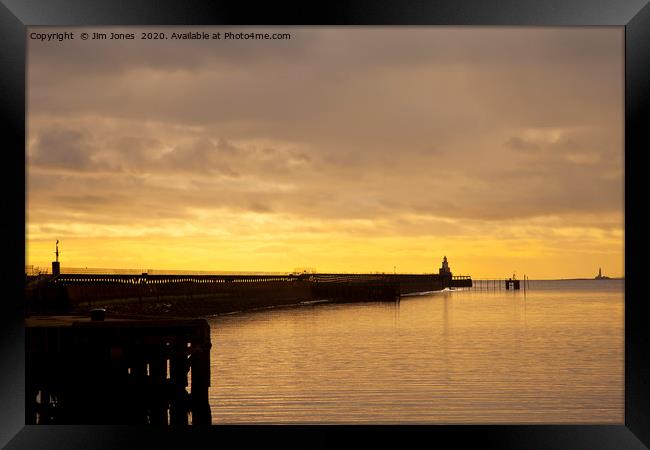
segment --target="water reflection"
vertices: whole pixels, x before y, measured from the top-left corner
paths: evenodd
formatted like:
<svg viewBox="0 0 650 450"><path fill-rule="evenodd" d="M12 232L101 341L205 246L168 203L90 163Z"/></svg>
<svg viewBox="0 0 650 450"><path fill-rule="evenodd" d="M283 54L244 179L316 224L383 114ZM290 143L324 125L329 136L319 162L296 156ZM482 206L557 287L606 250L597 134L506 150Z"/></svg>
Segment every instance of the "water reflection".
<svg viewBox="0 0 650 450"><path fill-rule="evenodd" d="M214 423L256 422L269 423L623 423L623 287L613 282L599 285L533 286L524 298L523 291L459 291L407 297L396 303L319 304L230 315L211 320L213 338L211 404Z"/></svg>

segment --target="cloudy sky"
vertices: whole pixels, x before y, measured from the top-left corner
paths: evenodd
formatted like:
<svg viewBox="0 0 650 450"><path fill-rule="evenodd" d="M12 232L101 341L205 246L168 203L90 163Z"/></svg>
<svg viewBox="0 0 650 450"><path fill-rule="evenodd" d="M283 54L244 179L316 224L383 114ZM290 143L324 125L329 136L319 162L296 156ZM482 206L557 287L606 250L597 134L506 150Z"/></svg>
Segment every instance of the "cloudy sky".
<svg viewBox="0 0 650 450"><path fill-rule="evenodd" d="M103 268L291 271L302 266L324 271L435 272L446 254L455 273L484 277L528 274L531 278L592 277L601 266L608 276L624 276L623 28L457 28L453 27L257 28L211 28L207 31L290 32L291 40L175 41L28 41L27 264L50 266L56 239L60 240L62 266ZM139 32L145 28L115 29L98 27L68 31ZM198 30L179 27L155 29L164 32ZM40 33L62 29L31 28Z"/></svg>

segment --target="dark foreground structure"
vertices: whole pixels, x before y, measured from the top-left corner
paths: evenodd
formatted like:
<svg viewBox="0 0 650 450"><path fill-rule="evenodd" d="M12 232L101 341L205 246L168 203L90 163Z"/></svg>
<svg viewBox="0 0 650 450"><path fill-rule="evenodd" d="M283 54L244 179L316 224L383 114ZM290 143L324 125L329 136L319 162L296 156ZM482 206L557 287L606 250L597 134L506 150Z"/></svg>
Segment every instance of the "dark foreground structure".
<svg viewBox="0 0 650 450"><path fill-rule="evenodd" d="M208 388L210 384L210 327L204 319L170 319L103 317L103 311L93 311L96 321L87 316L38 316L28 317L25 324L26 346L26 424L211 424L211 414L208 399Z"/></svg>

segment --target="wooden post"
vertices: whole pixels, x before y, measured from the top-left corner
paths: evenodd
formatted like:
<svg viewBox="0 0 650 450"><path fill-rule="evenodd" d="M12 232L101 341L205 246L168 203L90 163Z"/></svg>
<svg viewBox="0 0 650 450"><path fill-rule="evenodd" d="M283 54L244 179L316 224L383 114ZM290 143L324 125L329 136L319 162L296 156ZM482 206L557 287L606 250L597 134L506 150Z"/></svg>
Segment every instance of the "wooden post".
<svg viewBox="0 0 650 450"><path fill-rule="evenodd" d="M212 421L210 406L208 400L208 389L210 385L210 350L211 346L208 326L198 335L196 340L192 342L192 346L196 346L191 357L191 397L192 419L192 425L210 425Z"/></svg>
<svg viewBox="0 0 650 450"><path fill-rule="evenodd" d="M187 386L187 364L185 355L174 355L170 360L170 380L172 396L171 401L170 414L171 424L175 425L179 424L184 425L188 424L186 397L185 387Z"/></svg>
<svg viewBox="0 0 650 450"><path fill-rule="evenodd" d="M157 355L149 361L149 380L152 386L152 395L155 397L150 400L150 414L149 419L151 424L159 425L163 424L167 425L167 416L166 412L169 406L169 400L165 391L165 379L166 363L162 356Z"/></svg>

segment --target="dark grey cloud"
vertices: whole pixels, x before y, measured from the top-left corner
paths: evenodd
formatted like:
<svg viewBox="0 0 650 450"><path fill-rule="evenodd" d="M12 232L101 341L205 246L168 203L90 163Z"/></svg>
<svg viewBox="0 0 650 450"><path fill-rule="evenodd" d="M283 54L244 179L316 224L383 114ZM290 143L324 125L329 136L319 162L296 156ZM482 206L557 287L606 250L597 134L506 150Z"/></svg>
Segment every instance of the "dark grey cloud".
<svg viewBox="0 0 650 450"><path fill-rule="evenodd" d="M191 143L185 146L178 146L173 148L170 152L166 153L160 157L148 162L154 167L149 167L149 170L156 170L156 168L160 168L178 172L186 172L194 173L198 172L217 173L235 177L240 175L229 166L227 160L220 151L218 146L206 139L202 139Z"/></svg>
<svg viewBox="0 0 650 450"><path fill-rule="evenodd" d="M94 145L86 134L81 131L68 129L53 129L49 128L40 132L33 147L33 151L31 155L30 163L38 166L42 165L75 170L83 170L88 168L92 165L91 156Z"/></svg>
<svg viewBox="0 0 650 450"><path fill-rule="evenodd" d="M509 147L516 150L527 151L539 150L539 145L526 139L519 136L514 136L508 140L505 144Z"/></svg>
<svg viewBox="0 0 650 450"><path fill-rule="evenodd" d="M471 116L460 93L463 89L479 104L489 106L494 115L507 113L539 122L562 121L576 110L575 98L590 97L589 103L596 105L602 100L609 105L610 91L600 89L602 83L618 82L623 69L609 63L622 55L622 33L613 30L573 29L503 29L395 28L390 30L370 28L358 29L291 29L295 36L291 41L254 42L165 42L140 41L121 44L114 41L72 41L55 45L30 40L30 103L35 113L95 114L188 123L220 123L245 132L276 133L288 138L307 138L318 129L334 137L357 132L361 141L374 129L386 140L391 134L383 132L387 124L399 122L417 132L427 116L429 127L442 133L460 122L467 129L473 122L457 120ZM539 103L553 97L555 115L540 114ZM360 114L367 114L364 105L371 106L375 120L355 121ZM446 106L446 111L433 115L436 104ZM327 131L323 124L333 124Z"/></svg>
<svg viewBox="0 0 650 450"><path fill-rule="evenodd" d="M50 42L28 40L31 64L46 64L52 68L51 75L59 73L69 76L87 71L97 76L103 74L110 76L142 68L173 72L195 72L214 66L232 70L250 69L281 65L287 72L302 67L315 67L320 69L322 78L334 78L359 70L394 69L419 65L442 64L465 64L469 61L489 65L512 64L513 60L522 65L543 65L548 61L568 67L586 62L600 63L609 58L619 56L622 40L611 39L610 35L617 31L622 35L622 29L613 29L609 36L600 28L433 27L221 27L196 28L192 27L191 31L221 31L290 32L292 36L291 40L275 41L245 41L165 40L164 45L154 40L143 40L124 42L105 40ZM167 33L189 31L181 27L146 28L142 27L99 29L93 26L92 31L105 32L161 31ZM30 27L30 31L47 32L53 30L46 27ZM66 65L55 64L65 59ZM77 32L92 30L79 28Z"/></svg>

